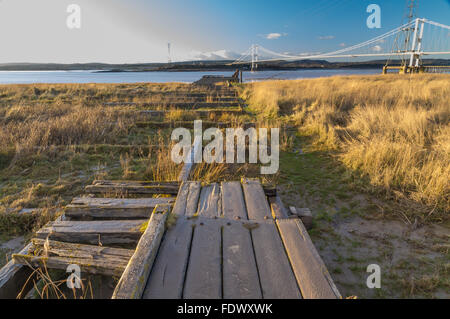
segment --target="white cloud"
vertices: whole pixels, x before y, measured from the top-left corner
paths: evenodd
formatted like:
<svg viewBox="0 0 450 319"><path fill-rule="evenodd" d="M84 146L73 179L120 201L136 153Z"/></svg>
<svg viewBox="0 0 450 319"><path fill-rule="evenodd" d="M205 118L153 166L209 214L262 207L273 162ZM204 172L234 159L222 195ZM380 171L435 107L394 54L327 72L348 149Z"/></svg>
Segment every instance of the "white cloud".
<svg viewBox="0 0 450 319"><path fill-rule="evenodd" d="M336 37L332 35L329 35L325 36L319 36L318 39L321 40L331 40L335 38Z"/></svg>
<svg viewBox="0 0 450 319"><path fill-rule="evenodd" d="M265 34L265 38L269 40L272 40L277 39L283 36L282 34L278 33L270 33L266 35Z"/></svg>
<svg viewBox="0 0 450 319"><path fill-rule="evenodd" d="M346 45L346 43L340 43L339 46L341 47L345 47Z"/></svg>
<svg viewBox="0 0 450 319"><path fill-rule="evenodd" d="M193 51L187 58L186 56L186 60L234 60L240 57L242 55L240 54L232 51L224 50L219 50L215 51L207 52Z"/></svg>
<svg viewBox="0 0 450 319"><path fill-rule="evenodd" d="M378 45L377 45L373 47L372 46L372 50L375 52L381 52L382 51L382 47Z"/></svg>

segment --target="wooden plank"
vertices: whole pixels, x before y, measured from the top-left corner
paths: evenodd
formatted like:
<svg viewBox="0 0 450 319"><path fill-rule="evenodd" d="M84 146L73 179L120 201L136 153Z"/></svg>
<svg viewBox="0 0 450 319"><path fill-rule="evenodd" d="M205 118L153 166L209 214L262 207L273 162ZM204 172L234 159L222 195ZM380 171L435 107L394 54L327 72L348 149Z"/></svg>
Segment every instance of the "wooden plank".
<svg viewBox="0 0 450 319"><path fill-rule="evenodd" d="M44 239L48 238L52 240L76 243L80 243L97 245L122 244L136 244L142 234L141 227L145 224L147 220L120 220L118 221L110 220L105 221L60 221L50 222L36 233L37 238Z"/></svg>
<svg viewBox="0 0 450 319"><path fill-rule="evenodd" d="M185 215L189 217L190 217L194 216L197 212L198 204L200 195L201 187L202 189L201 184L200 182L190 182L189 185L189 193L187 198L186 205Z"/></svg>
<svg viewBox="0 0 450 319"><path fill-rule="evenodd" d="M168 186L160 185L162 186L157 185L143 186L125 185L121 186L111 185L89 185L85 187L85 192L94 194L98 193L105 194L117 194L115 193L124 194L162 194L177 195L179 186Z"/></svg>
<svg viewBox="0 0 450 319"><path fill-rule="evenodd" d="M177 216L183 216L185 215L187 199L189 192L189 190L190 182L183 182L180 187L174 206L172 213Z"/></svg>
<svg viewBox="0 0 450 319"><path fill-rule="evenodd" d="M194 165L194 160L195 152L202 152L202 139L200 138L196 138L191 148L191 150L189 154L187 154L186 158L185 163L179 174L178 179L180 181L187 181L189 178L189 176Z"/></svg>
<svg viewBox="0 0 450 319"><path fill-rule="evenodd" d="M27 281L30 277L32 275L32 271L29 267L25 267L19 264L15 264L13 260L10 260L5 266L0 269L0 299L15 299L24 287ZM32 244L30 243L21 250L18 254L28 254L32 248ZM24 289L25 295L29 289ZM31 286L27 287L31 289Z"/></svg>
<svg viewBox="0 0 450 319"><path fill-rule="evenodd" d="M279 219L288 218L288 211L282 202L280 196L275 196L277 197L270 197L269 200L271 208L272 216L275 219Z"/></svg>
<svg viewBox="0 0 450 319"><path fill-rule="evenodd" d="M80 266L82 272L94 274L99 274L113 276L120 276L125 268L134 251L129 249L112 248L89 245L75 244L39 239L33 239L33 254L13 254L13 259L16 264L28 265L34 268L41 267L45 267L49 269L59 269L66 270L68 265L72 264L76 264Z"/></svg>
<svg viewBox="0 0 450 319"><path fill-rule="evenodd" d="M151 217L147 227L138 244L135 252L128 264L113 293L112 299L140 299L146 285L149 274L151 270L159 248L165 227L165 222L168 216L169 210L161 213L155 211Z"/></svg>
<svg viewBox="0 0 450 319"><path fill-rule="evenodd" d="M262 295L251 238L249 230L240 223L230 222L223 227L223 298L228 299L261 299Z"/></svg>
<svg viewBox="0 0 450 319"><path fill-rule="evenodd" d="M317 252L307 232L300 219L279 219L277 224L287 252L298 284L301 290L303 297L307 299L333 299L341 297L331 278L326 267Z"/></svg>
<svg viewBox="0 0 450 319"><path fill-rule="evenodd" d="M211 220L205 220L197 225L194 230L193 238L183 294L183 299L218 299L222 298L221 269L221 220L209 219Z"/></svg>
<svg viewBox="0 0 450 319"><path fill-rule="evenodd" d="M130 199L102 198L80 197L74 199L70 205L66 206L65 211L65 216L75 219L91 218L92 219L140 219L149 218L153 210L157 205L168 204L172 203L175 199L171 198L152 198Z"/></svg>
<svg viewBox="0 0 450 319"><path fill-rule="evenodd" d="M271 218L271 213L269 205L265 194L261 184L258 180L243 178L242 181L242 185L244 193L247 210L248 218L251 220L261 220Z"/></svg>
<svg viewBox="0 0 450 319"><path fill-rule="evenodd" d="M167 230L160 247L155 263L148 279L146 287L143 294L143 299L178 299L182 298L183 286L188 262L193 231L192 223L183 217L179 217L175 225L171 229Z"/></svg>
<svg viewBox="0 0 450 319"><path fill-rule="evenodd" d="M205 217L219 217L222 215L220 191L220 185L216 183L211 184L206 186L203 186L200 195L198 207L198 216Z"/></svg>
<svg viewBox="0 0 450 319"><path fill-rule="evenodd" d="M270 220L268 221L258 221L256 226L251 231L255 255L259 273L262 290L263 299L294 299L301 298L301 294L298 287L288 259L274 221Z"/></svg>
<svg viewBox="0 0 450 319"><path fill-rule="evenodd" d="M244 199L241 183L237 181L231 182L222 182L221 185L222 202L223 214L224 217L230 219L241 219L245 220L248 219Z"/></svg>

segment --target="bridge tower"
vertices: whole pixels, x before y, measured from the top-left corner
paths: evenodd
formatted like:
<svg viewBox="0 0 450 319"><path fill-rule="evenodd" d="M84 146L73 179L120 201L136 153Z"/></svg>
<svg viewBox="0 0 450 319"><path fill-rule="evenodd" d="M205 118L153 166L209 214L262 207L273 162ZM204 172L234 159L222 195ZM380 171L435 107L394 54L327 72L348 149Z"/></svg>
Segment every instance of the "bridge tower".
<svg viewBox="0 0 450 319"><path fill-rule="evenodd" d="M401 50L406 53L410 53L410 55L402 56L402 64L401 64L403 72L407 73L416 72L418 71L421 64L421 50L424 26L424 22L417 17L418 4L418 0L407 0L407 5L403 22L410 25L403 30L404 37L404 41L403 46Z"/></svg>
<svg viewBox="0 0 450 319"><path fill-rule="evenodd" d="M255 72L258 67L258 45L253 44L251 50L251 60L252 58L251 65L251 72Z"/></svg>

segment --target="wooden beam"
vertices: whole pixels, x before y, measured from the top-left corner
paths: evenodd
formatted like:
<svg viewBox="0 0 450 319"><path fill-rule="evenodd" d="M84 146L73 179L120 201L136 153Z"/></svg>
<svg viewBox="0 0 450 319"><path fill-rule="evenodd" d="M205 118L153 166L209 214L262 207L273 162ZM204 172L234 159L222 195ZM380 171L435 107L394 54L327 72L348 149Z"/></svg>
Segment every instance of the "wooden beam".
<svg viewBox="0 0 450 319"><path fill-rule="evenodd" d="M59 241L97 245L126 244L136 244L143 233L141 229L147 220L113 220L111 221L107 220L105 221L60 221L50 222L36 233L37 238L44 239L48 239Z"/></svg>
<svg viewBox="0 0 450 319"><path fill-rule="evenodd" d="M173 228L167 230L162 242L152 270L147 282L142 298L145 299L181 299L188 261L189 257L193 231L192 223L183 216L179 216Z"/></svg>
<svg viewBox="0 0 450 319"><path fill-rule="evenodd" d="M261 183L257 179L253 179L243 178L242 183L247 209L248 218L251 220L262 220L266 219L271 218L271 213L267 198L262 187Z"/></svg>
<svg viewBox="0 0 450 319"><path fill-rule="evenodd" d="M245 228L241 223L230 222L223 226L223 241L222 245L223 249L223 299L261 299L262 295L256 263L253 248L251 237L249 229Z"/></svg>
<svg viewBox="0 0 450 319"><path fill-rule="evenodd" d="M213 183L202 187L198 207L198 216L205 217L211 217L209 218L219 217L222 215L220 191L220 185L217 183Z"/></svg>
<svg viewBox="0 0 450 319"><path fill-rule="evenodd" d="M112 299L140 299L146 285L149 274L151 270L164 233L165 224L169 211L169 207L165 212L154 212L143 235L138 244L135 252L128 264L113 293Z"/></svg>
<svg viewBox="0 0 450 319"><path fill-rule="evenodd" d="M298 284L304 299L331 299L342 298L334 283L325 265L316 250L304 226L300 219L278 219L276 222L291 264Z"/></svg>
<svg viewBox="0 0 450 319"><path fill-rule="evenodd" d="M271 205L272 217L275 219L279 219L288 218L288 211L282 202L280 196L275 196L277 197L269 197L270 207Z"/></svg>
<svg viewBox="0 0 450 319"><path fill-rule="evenodd" d="M87 193L116 194L114 193L125 194L163 194L176 195L178 192L179 185L165 185L157 183L152 184L154 185L143 186L139 185L129 185L125 184L121 185L89 185L85 187L85 192Z"/></svg>
<svg viewBox="0 0 450 319"><path fill-rule="evenodd" d="M218 219L205 219L195 227L193 236L191 252L188 266L183 294L183 298L188 299L218 299L222 298L221 269L221 264L222 260L221 255L221 221Z"/></svg>
<svg viewBox="0 0 450 319"><path fill-rule="evenodd" d="M239 219L246 220L248 219L247 214L241 183L238 181L234 181L230 182L222 182L221 187L223 215L225 218L232 219Z"/></svg>
<svg viewBox="0 0 450 319"><path fill-rule="evenodd" d="M32 271L29 267L25 267L19 264L15 264L13 260L10 260L4 267L0 269L0 299L16 299L18 295L31 275L32 275ZM32 248L32 244L30 243L21 250L18 254L28 254ZM25 287L24 291L25 295L31 287L29 284L28 287Z"/></svg>
<svg viewBox="0 0 450 319"><path fill-rule="evenodd" d="M66 216L76 220L83 219L140 219L149 218L154 208L158 205L170 204L174 202L174 198L169 198L165 197L159 198L120 199L112 198L102 198L80 197L72 200L71 204L65 207L64 211Z"/></svg>
<svg viewBox="0 0 450 319"><path fill-rule="evenodd" d="M66 270L68 265L73 264L79 265L82 272L94 274L99 274L113 276L120 276L125 268L134 251L129 249L125 249L95 246L91 245L73 244L40 239L37 238L32 240L33 246L33 254L13 254L13 259L16 264L28 265L32 267L45 267L51 269L59 269Z"/></svg>
<svg viewBox="0 0 450 319"><path fill-rule="evenodd" d="M296 299L301 298L301 294L296 282L295 277L293 273L276 226L272 219L267 221L258 221L256 226L251 230L252 237L256 260L259 273L262 290L263 299Z"/></svg>

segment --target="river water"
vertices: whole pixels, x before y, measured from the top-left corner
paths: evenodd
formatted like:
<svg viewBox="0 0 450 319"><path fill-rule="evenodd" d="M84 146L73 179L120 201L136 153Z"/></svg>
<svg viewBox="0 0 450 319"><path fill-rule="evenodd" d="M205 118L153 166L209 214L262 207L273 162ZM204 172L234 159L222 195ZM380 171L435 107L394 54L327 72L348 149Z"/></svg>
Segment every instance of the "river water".
<svg viewBox="0 0 450 319"><path fill-rule="evenodd" d="M204 75L220 75L231 76L233 72L213 71L177 72L108 72L86 71L0 71L0 84L19 84L42 83L123 83L156 82L181 82L190 83L199 79ZM244 82L258 81L272 79L293 79L310 78L327 77L337 75L358 75L381 74L381 69L339 69L333 70L319 69L301 69L303 70L273 71L244 72L243 76Z"/></svg>

